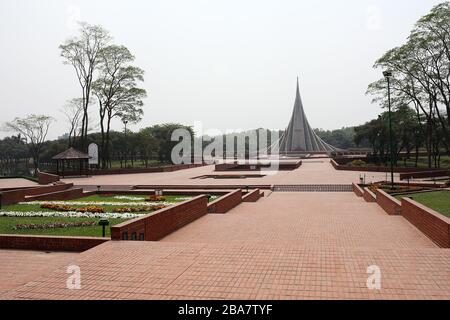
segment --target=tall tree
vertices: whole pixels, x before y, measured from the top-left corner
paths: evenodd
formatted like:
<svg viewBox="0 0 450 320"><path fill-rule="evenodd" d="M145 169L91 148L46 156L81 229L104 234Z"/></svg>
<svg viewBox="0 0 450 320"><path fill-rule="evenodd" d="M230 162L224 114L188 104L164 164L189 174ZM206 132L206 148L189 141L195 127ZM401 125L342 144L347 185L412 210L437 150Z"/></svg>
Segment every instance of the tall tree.
<svg viewBox="0 0 450 320"><path fill-rule="evenodd" d="M50 125L54 120L52 117L44 115L36 115L32 114L24 118L16 118L12 121L6 123L6 128L10 130L18 133L26 139L27 145L32 156L35 170L35 174L39 167L39 163L41 151L44 142L48 133Z"/></svg>
<svg viewBox="0 0 450 320"><path fill-rule="evenodd" d="M450 155L450 120L449 116L450 106L450 3L446 2L433 8L430 13L419 20L412 31L406 43L396 48L390 50L375 62L374 68L389 69L394 73L391 81L393 108L403 105L407 105L413 108L416 113L418 128L425 138L424 142L428 155L428 164L430 168L433 162L443 149ZM369 85L368 93L376 96L375 101L382 101L385 107L387 100L387 84L383 78Z"/></svg>
<svg viewBox="0 0 450 320"><path fill-rule="evenodd" d="M81 131L80 124L84 108L82 99L78 98L75 98L68 101L61 111L64 115L69 126L68 137L68 146L70 147L74 145L74 142Z"/></svg>
<svg viewBox="0 0 450 320"><path fill-rule="evenodd" d="M82 91L82 101L83 111L81 127L80 144L80 148L85 149L89 123L88 110L91 96L92 84L94 80L94 74L100 59L100 53L109 43L111 39L108 32L100 26L92 25L85 23L80 23L80 36L68 40L63 44L59 46L65 64L72 65L74 69L80 86Z"/></svg>
<svg viewBox="0 0 450 320"><path fill-rule="evenodd" d="M134 57L125 46L111 45L100 51L99 75L98 79L93 83L93 90L98 99L99 107L100 125L102 138L101 145L102 168L106 168L110 153L109 146L111 125L111 121L115 116L130 123L134 123L141 120L143 113L142 109L143 105L142 99L146 96L146 90L137 87L138 82L142 82L144 71L137 67L130 65L134 60Z"/></svg>

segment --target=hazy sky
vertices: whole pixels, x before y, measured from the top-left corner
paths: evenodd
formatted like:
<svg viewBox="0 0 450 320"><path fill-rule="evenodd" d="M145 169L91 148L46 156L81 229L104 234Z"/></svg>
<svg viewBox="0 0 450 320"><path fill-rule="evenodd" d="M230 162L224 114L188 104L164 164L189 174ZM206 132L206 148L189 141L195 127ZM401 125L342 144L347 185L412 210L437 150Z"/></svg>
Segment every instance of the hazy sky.
<svg viewBox="0 0 450 320"><path fill-rule="evenodd" d="M372 69L373 62L387 50L402 43L417 20L434 6L443 1L423 0L386 0L256 1L234 0L123 1L0 0L0 93L1 123L30 113L49 114L57 119L49 138L56 138L68 129L60 110L66 100L81 96L73 68L63 64L58 47L66 39L77 34L77 20L100 25L110 31L116 43L126 45L136 57L136 65L146 70L144 87L150 95L145 101L145 113L143 121L132 129L163 122L179 122L187 125L201 120L204 128L231 129L250 129L261 127L284 130L289 121L294 103L296 76L300 78L300 89L307 116L312 127L330 129L360 124L376 116L380 110L365 93L368 84L380 76L380 72ZM122 130L122 123L116 122L113 128ZM95 116L97 111L95 104L91 110Z"/></svg>

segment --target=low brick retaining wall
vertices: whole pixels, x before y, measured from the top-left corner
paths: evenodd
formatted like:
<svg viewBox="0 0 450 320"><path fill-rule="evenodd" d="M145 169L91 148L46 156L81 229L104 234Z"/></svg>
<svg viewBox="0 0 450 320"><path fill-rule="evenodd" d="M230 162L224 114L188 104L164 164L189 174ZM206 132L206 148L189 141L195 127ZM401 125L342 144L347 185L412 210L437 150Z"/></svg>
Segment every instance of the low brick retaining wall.
<svg viewBox="0 0 450 320"><path fill-rule="evenodd" d="M356 183L352 183L352 188L354 193L359 197L363 197L364 190L357 184Z"/></svg>
<svg viewBox="0 0 450 320"><path fill-rule="evenodd" d="M60 180L60 177L57 175L44 172L38 171L38 183L44 185L56 182Z"/></svg>
<svg viewBox="0 0 450 320"><path fill-rule="evenodd" d="M366 187L362 190L364 190L363 195L364 200L367 202L376 202L376 195L368 188Z"/></svg>
<svg viewBox="0 0 450 320"><path fill-rule="evenodd" d="M401 173L400 176L400 180L403 180L417 178L427 178L440 177L444 177L449 176L449 170L433 170L431 171L421 171L406 173Z"/></svg>
<svg viewBox="0 0 450 320"><path fill-rule="evenodd" d="M271 163L257 163L253 164L247 163L227 163L223 164L215 164L215 171L219 172L228 171L262 171L266 169L270 169L272 165ZM298 168L302 165L302 160L285 162L281 161L278 162L278 170L283 171L289 171L294 170Z"/></svg>
<svg viewBox="0 0 450 320"><path fill-rule="evenodd" d="M111 227L111 238L114 240L129 240L156 241L177 230L202 216L207 214L207 198L204 194L194 198L154 212L139 218L133 219Z"/></svg>
<svg viewBox="0 0 450 320"><path fill-rule="evenodd" d="M85 237L76 237L54 236L20 235L16 235L0 234L0 249L40 250L45 251L63 251L82 252L110 240L109 238Z"/></svg>
<svg viewBox="0 0 450 320"><path fill-rule="evenodd" d="M382 166L352 166L344 164L340 164L333 159L331 159L330 162L333 167L337 170L351 171L370 172L390 172L390 167ZM409 173L425 171L430 171L429 169L425 169L421 170L418 168L395 167L394 170L395 173Z"/></svg>
<svg viewBox="0 0 450 320"><path fill-rule="evenodd" d="M42 194L47 194L53 192L63 191L72 188L74 184L71 183L67 184L63 184L47 186L35 187L23 189L19 189L1 192L1 204L4 205L13 204L25 201L25 196L32 196Z"/></svg>
<svg viewBox="0 0 450 320"><path fill-rule="evenodd" d="M251 184L247 185L244 183L237 185L224 185L206 184L184 185L135 185L131 188L134 190L139 189L149 189L153 190L156 189L162 190L167 189L174 190L178 189L193 190L206 190L211 189L218 190L222 189L226 190L245 189L248 187L250 189L271 189L272 185L266 184Z"/></svg>
<svg viewBox="0 0 450 320"><path fill-rule="evenodd" d="M169 165L156 167L140 168L127 168L107 169L89 170L88 175L106 175L123 174L146 173L165 172L169 172L187 169L199 167L204 166L204 164L181 164L179 165ZM74 176L80 176L80 173L76 171L65 171L64 174L65 177ZM51 174L56 173L52 171Z"/></svg>
<svg viewBox="0 0 450 320"><path fill-rule="evenodd" d="M438 245L444 248L450 248L450 219L427 207L419 203L407 198L402 198L401 202L402 210L402 215L412 224L416 227Z"/></svg>
<svg viewBox="0 0 450 320"><path fill-rule="evenodd" d="M380 189L376 189L376 201L379 206L387 213L390 215L400 215L402 210L401 203L402 202L393 197L384 191Z"/></svg>
<svg viewBox="0 0 450 320"><path fill-rule="evenodd" d="M259 200L263 195L263 193L258 189L256 189L246 194L242 197L242 202L255 202Z"/></svg>
<svg viewBox="0 0 450 320"><path fill-rule="evenodd" d="M223 196L208 204L208 213L225 213L227 212L238 205L242 202L242 191L241 189L237 189Z"/></svg>
<svg viewBox="0 0 450 320"><path fill-rule="evenodd" d="M82 197L85 195L82 188L77 188L73 189L65 190L49 193L47 193L30 196L24 199L26 201L57 200L66 200L77 199Z"/></svg>
<svg viewBox="0 0 450 320"><path fill-rule="evenodd" d="M398 186L420 187L425 188L431 188L435 189L442 188L448 188L442 183L433 183L427 182L429 183L415 182L395 182L395 185ZM377 181L376 184L389 184L390 186L391 182L389 181Z"/></svg>

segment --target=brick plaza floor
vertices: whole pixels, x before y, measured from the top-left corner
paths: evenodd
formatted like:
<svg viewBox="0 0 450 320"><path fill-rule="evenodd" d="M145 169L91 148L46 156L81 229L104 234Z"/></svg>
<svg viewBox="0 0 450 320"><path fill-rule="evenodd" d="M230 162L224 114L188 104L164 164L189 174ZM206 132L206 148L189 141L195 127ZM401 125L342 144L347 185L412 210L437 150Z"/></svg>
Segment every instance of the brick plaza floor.
<svg viewBox="0 0 450 320"><path fill-rule="evenodd" d="M439 248L401 216L388 216L376 203L368 203L349 192L330 193L286 192L266 192L266 196L255 203L244 203L225 214L208 214L157 242L111 241L82 253L56 259L48 268L31 272L29 267L25 266L26 256L15 256L0 249L0 257L6 257L9 264L17 267L15 272L24 274L23 279L12 283L0 293L0 298L9 299L450 299L450 250ZM311 162L303 178L300 170L291 172L289 183L299 180L312 181L315 174L318 181L325 181L324 175L333 172L326 183L332 183L334 178L340 183L352 181L355 173L343 175L330 170L329 163ZM81 271L81 290L66 289L68 263L80 265ZM367 289L367 267L377 265L381 272L381 290ZM0 259L0 270L6 266L4 260ZM14 268L10 268L10 277L14 278ZM4 276L0 281L8 282L8 276ZM126 178L121 175L119 185Z"/></svg>

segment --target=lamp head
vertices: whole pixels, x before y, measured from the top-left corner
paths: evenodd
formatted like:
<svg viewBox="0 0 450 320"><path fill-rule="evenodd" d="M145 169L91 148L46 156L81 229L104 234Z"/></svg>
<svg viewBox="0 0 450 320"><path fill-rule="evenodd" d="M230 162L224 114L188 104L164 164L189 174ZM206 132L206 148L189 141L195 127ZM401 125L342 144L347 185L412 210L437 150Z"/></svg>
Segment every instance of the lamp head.
<svg viewBox="0 0 450 320"><path fill-rule="evenodd" d="M390 79L392 76L392 72L389 70L387 70L383 72L383 76L388 79Z"/></svg>

